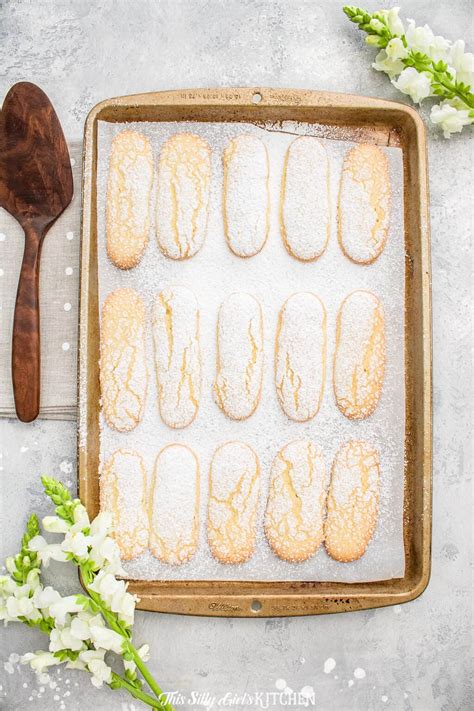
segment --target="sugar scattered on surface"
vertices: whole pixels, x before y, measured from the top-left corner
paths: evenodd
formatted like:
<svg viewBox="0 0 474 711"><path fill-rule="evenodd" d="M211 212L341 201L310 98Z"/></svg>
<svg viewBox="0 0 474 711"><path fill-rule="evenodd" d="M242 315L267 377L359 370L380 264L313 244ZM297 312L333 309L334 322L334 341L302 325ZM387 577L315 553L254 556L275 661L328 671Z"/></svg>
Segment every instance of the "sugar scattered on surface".
<svg viewBox="0 0 474 711"><path fill-rule="evenodd" d="M200 252L190 260L179 262L164 258L153 238L141 263L129 272L118 270L106 259L104 223L105 193L110 142L115 132L123 130L124 125L99 123L98 198L99 270L100 304L111 289L126 286L138 289L150 313L155 294L171 282L190 286L196 295L201 309L201 339L203 346L203 388L199 413L194 422L182 430L170 430L160 419L156 404L156 384L151 376L145 419L133 432L122 434L114 432L101 423L101 460L120 447L132 447L142 453L150 476L158 450L173 442L189 445L201 462L200 547L190 562L176 568L159 562L148 552L125 566L129 576L144 579L243 579L363 581L398 577L404 574L404 555L402 531L404 450L403 334L404 330L404 261L401 149L384 148L390 167L393 190L393 205L389 237L383 254L370 266L355 265L342 254L336 238L336 203L342 158L349 146L344 130L285 122L277 125L170 123L126 125L149 136L156 159L165 139L176 132L190 130L207 140L212 149L211 195L207 238ZM289 441L306 436L322 447L328 466L341 443L355 437L373 442L381 451L381 490L380 515L377 529L365 555L355 563L337 564L321 548L315 556L303 564L289 564L277 559L266 544L261 524L258 528L256 553L247 563L229 567L215 562L208 549L205 533L209 464L216 446L236 438L252 447L259 456L262 474L259 522L263 520L271 463L278 450ZM273 358L277 314L285 300L296 291L314 291L324 302L328 316L328 365L333 361L335 316L342 299L355 289L370 289L383 301L387 326L387 368L382 397L374 414L365 421L349 422L335 406L329 366L323 400L318 415L307 423L291 422L281 410L274 387ZM282 241L279 224L279 196L285 151L292 139L304 133L330 139L325 142L331 166L331 234L326 251L316 262L304 263L290 257ZM256 297L263 307L265 364L261 401L253 416L238 423L225 418L213 400L212 386L215 376L215 348L217 312L224 298L234 291L246 291ZM272 198L269 239L260 253L247 260L231 254L224 236L222 213L222 152L231 137L251 132L267 144L270 164L270 190ZM86 414L81 411L80 447L87 441ZM151 365L153 351L150 331L147 335L147 360ZM86 385L81 373L80 389L84 394Z"/></svg>
<svg viewBox="0 0 474 711"><path fill-rule="evenodd" d="M326 660L324 664L324 673L328 674L332 672L336 666L336 661L332 658L331 657L327 659Z"/></svg>

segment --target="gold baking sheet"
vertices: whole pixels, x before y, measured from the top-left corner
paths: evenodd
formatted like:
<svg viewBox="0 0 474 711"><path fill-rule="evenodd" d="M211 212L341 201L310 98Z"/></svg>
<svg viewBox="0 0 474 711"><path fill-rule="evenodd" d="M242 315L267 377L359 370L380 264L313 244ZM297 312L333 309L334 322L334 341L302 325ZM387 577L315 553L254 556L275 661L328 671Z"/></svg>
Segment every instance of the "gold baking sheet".
<svg viewBox="0 0 474 711"><path fill-rule="evenodd" d="M406 455L404 508L405 574L403 578L367 583L201 581L132 581L129 588L141 597L140 608L194 614L245 616L260 616L309 614L367 608L407 601L421 593L429 578L431 509L431 362L429 245L427 211L426 143L422 121L412 109L398 104L362 97L303 91L259 89L221 89L168 92L120 98L102 102L90 114L85 128L84 161L79 375L79 489L91 515L98 511L99 415L98 351L99 341L97 252L97 121L235 121L257 123L291 121L317 124L322 136L327 125L329 135L346 139L401 147L403 151L404 179L406 270L405 313L406 389Z"/></svg>

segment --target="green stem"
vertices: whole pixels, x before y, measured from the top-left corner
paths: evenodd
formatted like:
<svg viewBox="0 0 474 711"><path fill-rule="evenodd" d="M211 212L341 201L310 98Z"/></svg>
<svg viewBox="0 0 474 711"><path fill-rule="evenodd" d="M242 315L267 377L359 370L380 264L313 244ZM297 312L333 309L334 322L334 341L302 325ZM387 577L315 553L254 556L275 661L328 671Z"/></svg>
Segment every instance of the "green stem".
<svg viewBox="0 0 474 711"><path fill-rule="evenodd" d="M160 700L156 699L137 688L115 673L114 671L112 674L114 684L114 688L122 688L126 690L134 697L152 708L162 710L166 708Z"/></svg>
<svg viewBox="0 0 474 711"><path fill-rule="evenodd" d="M99 595L89 588L91 574L80 566L85 586L88 593L96 609L101 613L108 625L125 639L129 653L133 656L134 662L145 680L157 698L159 705L158 707L164 711L174 711L174 707L165 700L162 700L166 697L148 669L130 640L131 636L129 630L120 623L116 614L109 610L103 603Z"/></svg>
<svg viewBox="0 0 474 711"><path fill-rule="evenodd" d="M474 108L474 100L470 99L465 93L460 91L446 76L445 73L439 73L430 66L424 65L423 64L417 65L415 62L415 68L419 71L424 71L431 74L437 83L441 84L448 92L448 96L445 98L452 98L453 95L457 96L467 107Z"/></svg>
<svg viewBox="0 0 474 711"><path fill-rule="evenodd" d="M164 711L174 711L174 707L165 700L165 695L157 683L131 642L128 642L128 651L132 654L134 662L145 680L161 704L160 707Z"/></svg>

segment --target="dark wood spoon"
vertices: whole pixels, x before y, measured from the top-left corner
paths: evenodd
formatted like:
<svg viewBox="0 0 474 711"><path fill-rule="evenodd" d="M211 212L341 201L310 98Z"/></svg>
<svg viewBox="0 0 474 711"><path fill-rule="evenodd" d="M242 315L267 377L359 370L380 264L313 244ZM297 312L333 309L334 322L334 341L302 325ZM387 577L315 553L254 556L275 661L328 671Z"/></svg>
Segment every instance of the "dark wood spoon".
<svg viewBox="0 0 474 711"><path fill-rule="evenodd" d="M16 410L18 418L26 423L34 420L38 416L40 399L39 271L41 247L46 233L73 199L73 181L68 149L59 120L51 103L45 93L33 83L21 82L12 87L5 98L0 117L0 203L21 225L25 234L25 246L16 300L13 330L12 355L12 375Z"/></svg>

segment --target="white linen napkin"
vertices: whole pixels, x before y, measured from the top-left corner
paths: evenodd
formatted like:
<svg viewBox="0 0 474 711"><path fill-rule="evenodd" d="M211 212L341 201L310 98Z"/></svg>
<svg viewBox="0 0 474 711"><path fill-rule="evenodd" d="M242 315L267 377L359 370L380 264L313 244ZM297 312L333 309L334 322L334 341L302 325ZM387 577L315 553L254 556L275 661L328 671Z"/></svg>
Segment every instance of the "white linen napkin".
<svg viewBox="0 0 474 711"><path fill-rule="evenodd" d="M81 204L81 176L82 142L69 143L74 183L74 197L71 204L50 230L43 243L40 267L40 323L41 345L41 380L40 417L49 419L72 420L76 418L77 389L77 336ZM11 345L14 309L24 244L23 230L10 214L0 208L0 417L16 417L11 374Z"/></svg>

